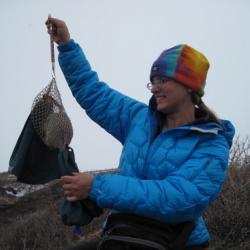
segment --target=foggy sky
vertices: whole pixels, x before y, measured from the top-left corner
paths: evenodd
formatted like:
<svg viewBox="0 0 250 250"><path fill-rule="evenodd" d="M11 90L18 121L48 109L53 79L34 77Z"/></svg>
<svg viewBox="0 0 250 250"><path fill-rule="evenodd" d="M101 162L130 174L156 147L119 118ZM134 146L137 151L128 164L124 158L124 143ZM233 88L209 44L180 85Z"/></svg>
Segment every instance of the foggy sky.
<svg viewBox="0 0 250 250"><path fill-rule="evenodd" d="M1 125L0 134L0 172L8 170L8 163L11 153L31 109L32 103L35 97L50 81L51 75L49 40L44 23L49 13L56 17L65 20L69 28L72 38L82 46L94 70L98 72L100 79L106 82L112 87L134 98L147 103L151 95L146 88L146 84L149 80L149 71L153 62L163 50L182 43L186 43L204 53L210 61L210 65L204 99L205 103L217 113L221 118L231 120L235 126L237 135L244 137L250 134L249 96L250 90L249 74L250 64L250 28L250 2L246 0L192 0L186 1L154 0L129 0L125 1L113 0L100 1L96 0L55 0L51 1L47 0L34 1L30 0L0 0L0 25L1 29L0 64L0 94ZM66 110L72 121L74 130L74 136L71 145L74 149L77 163L81 171L117 167L122 145L89 119L73 98L57 62L56 67L57 82Z"/></svg>

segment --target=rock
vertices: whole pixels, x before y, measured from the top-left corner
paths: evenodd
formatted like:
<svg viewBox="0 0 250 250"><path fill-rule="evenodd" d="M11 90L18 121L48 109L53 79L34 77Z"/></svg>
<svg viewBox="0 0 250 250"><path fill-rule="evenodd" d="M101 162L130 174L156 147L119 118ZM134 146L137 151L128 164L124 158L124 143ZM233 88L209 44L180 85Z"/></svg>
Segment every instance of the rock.
<svg viewBox="0 0 250 250"><path fill-rule="evenodd" d="M26 184L15 181L7 183L6 182L4 186L0 187L0 224L5 224L14 221L16 217L20 216L24 216L26 214L47 208L53 204L59 204L63 197L62 189L60 180L55 180L51 182L44 185L34 185Z"/></svg>

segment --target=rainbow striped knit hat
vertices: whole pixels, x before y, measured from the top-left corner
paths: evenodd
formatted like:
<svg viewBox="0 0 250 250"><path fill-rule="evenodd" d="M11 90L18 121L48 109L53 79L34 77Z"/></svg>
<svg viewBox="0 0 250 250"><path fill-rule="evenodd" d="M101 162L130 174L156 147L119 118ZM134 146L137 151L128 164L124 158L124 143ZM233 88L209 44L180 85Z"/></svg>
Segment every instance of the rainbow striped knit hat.
<svg viewBox="0 0 250 250"><path fill-rule="evenodd" d="M174 47L166 50L162 52L158 59L153 63L151 70L150 77L150 81L155 76L163 76L175 79L177 81L187 86L192 89L201 96L205 95L204 94L205 80L206 80L207 72L209 68L209 63L207 59L204 55L193 48L187 45L178 45Z"/></svg>

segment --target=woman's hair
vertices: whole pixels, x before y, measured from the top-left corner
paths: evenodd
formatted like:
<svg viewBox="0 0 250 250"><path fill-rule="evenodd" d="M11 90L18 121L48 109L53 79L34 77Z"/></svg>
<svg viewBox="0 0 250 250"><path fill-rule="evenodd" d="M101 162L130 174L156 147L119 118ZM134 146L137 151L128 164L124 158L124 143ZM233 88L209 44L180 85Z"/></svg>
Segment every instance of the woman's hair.
<svg viewBox="0 0 250 250"><path fill-rule="evenodd" d="M192 93L192 100L195 106L202 111L207 113L209 116L209 120L213 122L217 123L224 127L223 123L220 120L217 116L203 101L201 97L197 93L193 92Z"/></svg>

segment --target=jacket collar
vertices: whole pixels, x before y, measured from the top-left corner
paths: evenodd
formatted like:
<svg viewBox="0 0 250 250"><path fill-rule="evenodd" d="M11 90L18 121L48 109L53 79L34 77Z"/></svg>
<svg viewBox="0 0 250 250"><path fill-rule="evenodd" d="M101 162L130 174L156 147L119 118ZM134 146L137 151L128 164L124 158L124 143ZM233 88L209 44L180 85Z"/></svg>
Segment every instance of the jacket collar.
<svg viewBox="0 0 250 250"><path fill-rule="evenodd" d="M182 129L196 131L203 133L207 133L218 134L219 131L223 130L223 128L221 124L211 121L209 114L206 112L196 108L195 113L196 120L193 122L184 126L178 127L178 129ZM163 125L164 125L165 115L161 113L156 110L156 106L157 106L155 97L153 96L152 96L149 102L149 110L152 115L157 119L152 123L154 132L156 128L158 135L162 129ZM157 126L157 128L154 127Z"/></svg>

